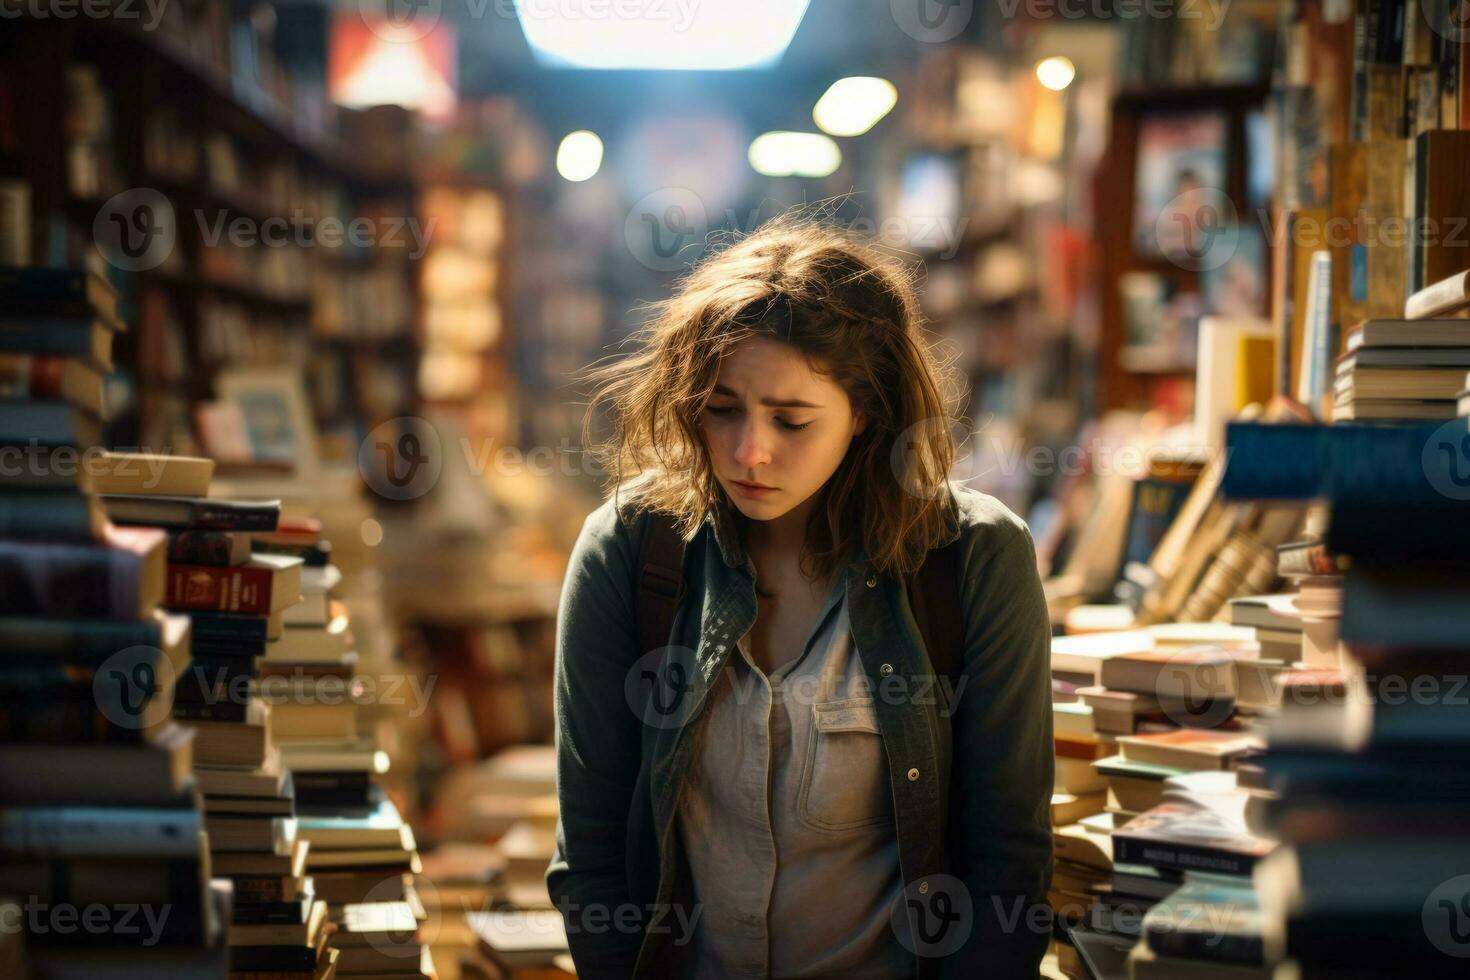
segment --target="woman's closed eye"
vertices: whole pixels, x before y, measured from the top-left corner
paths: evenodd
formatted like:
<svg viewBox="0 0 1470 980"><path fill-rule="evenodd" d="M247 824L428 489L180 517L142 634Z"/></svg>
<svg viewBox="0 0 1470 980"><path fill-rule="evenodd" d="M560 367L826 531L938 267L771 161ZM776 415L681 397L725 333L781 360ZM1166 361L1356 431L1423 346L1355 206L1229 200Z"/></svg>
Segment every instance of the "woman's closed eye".
<svg viewBox="0 0 1470 980"><path fill-rule="evenodd" d="M719 417L728 417L742 410L735 406L706 406L705 411ZM791 431L799 431L807 428L812 425L811 421L800 423L793 423L777 416L776 421L784 428Z"/></svg>

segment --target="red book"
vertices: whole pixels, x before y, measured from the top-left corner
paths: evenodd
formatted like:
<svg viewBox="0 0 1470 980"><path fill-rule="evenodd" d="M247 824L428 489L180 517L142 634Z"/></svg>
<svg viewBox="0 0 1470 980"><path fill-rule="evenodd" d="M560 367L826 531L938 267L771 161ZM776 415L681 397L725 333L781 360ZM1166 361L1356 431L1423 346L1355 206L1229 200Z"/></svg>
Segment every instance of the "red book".
<svg viewBox="0 0 1470 980"><path fill-rule="evenodd" d="M301 558L262 554L253 557L248 563L239 566L169 565L166 604L169 608L263 615L269 615L300 600Z"/></svg>

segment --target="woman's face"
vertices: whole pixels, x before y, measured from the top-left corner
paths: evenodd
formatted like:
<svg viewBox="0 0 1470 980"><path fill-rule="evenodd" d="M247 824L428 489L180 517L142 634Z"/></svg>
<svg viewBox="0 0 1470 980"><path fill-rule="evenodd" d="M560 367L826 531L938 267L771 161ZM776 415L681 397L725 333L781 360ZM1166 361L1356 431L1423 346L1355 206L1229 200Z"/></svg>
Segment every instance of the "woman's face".
<svg viewBox="0 0 1470 980"><path fill-rule="evenodd" d="M833 381L813 372L799 350L772 337L756 336L742 342L723 358L712 394L700 420L714 474L738 509L749 519L767 521L786 514L816 493L837 469L853 437L865 429L866 420L854 413L845 391Z"/></svg>

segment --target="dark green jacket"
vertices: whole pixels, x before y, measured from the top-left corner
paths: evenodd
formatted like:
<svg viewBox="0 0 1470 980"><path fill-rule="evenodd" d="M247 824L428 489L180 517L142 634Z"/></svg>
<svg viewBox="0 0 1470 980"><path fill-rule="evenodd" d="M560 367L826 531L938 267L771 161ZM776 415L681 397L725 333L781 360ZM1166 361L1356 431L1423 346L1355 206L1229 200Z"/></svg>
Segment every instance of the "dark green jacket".
<svg viewBox="0 0 1470 980"><path fill-rule="evenodd" d="M1049 622L1029 531L996 499L952 482L948 540L962 536L963 666L952 693L934 678L902 583L891 576L873 576L860 546L845 575L853 638L870 682L889 765L906 909L895 910L895 929L915 955L917 977L1035 977L1051 930L1046 900L1052 857L1049 804L1053 781ZM713 509L689 538L685 558L687 596L675 620L668 650L638 656L632 609L636 569L648 517L610 499L587 517L570 559L557 622L555 690L559 817L556 852L545 876L552 897L563 914L580 977L667 977L687 945L688 922L698 911L673 823L710 689L738 639L756 620L755 572L727 507Z"/></svg>

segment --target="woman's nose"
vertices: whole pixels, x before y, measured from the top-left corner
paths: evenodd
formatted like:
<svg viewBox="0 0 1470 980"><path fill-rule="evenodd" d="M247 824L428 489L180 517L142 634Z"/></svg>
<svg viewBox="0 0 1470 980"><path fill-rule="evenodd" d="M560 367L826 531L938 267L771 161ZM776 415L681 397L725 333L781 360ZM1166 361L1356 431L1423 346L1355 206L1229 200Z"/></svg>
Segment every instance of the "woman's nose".
<svg viewBox="0 0 1470 980"><path fill-rule="evenodd" d="M770 455L764 437L760 432L758 425L753 421L749 421L741 430L734 459L740 466L752 468L770 461Z"/></svg>

